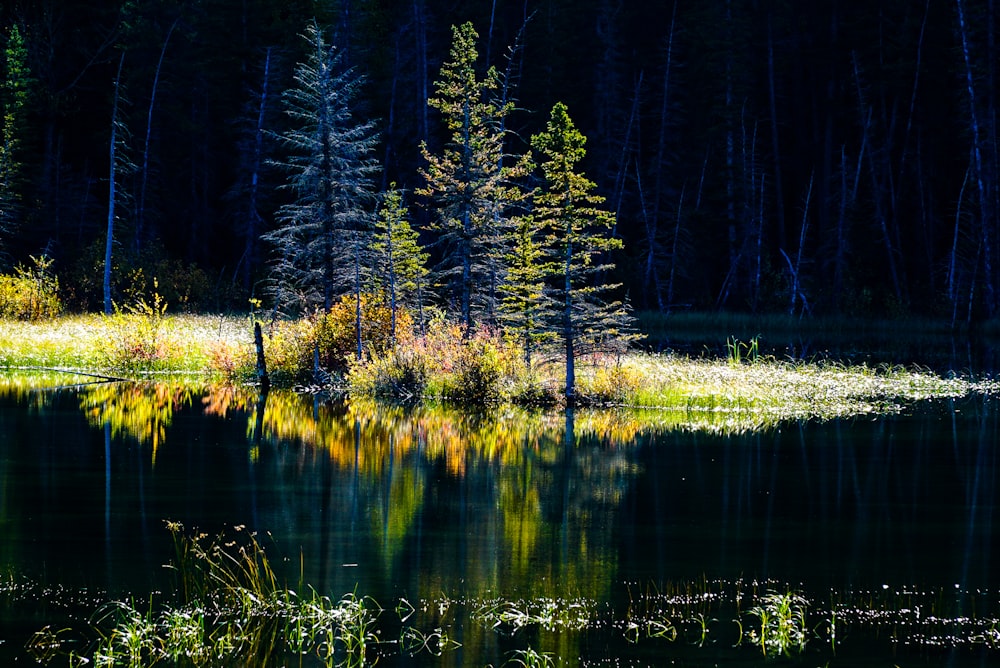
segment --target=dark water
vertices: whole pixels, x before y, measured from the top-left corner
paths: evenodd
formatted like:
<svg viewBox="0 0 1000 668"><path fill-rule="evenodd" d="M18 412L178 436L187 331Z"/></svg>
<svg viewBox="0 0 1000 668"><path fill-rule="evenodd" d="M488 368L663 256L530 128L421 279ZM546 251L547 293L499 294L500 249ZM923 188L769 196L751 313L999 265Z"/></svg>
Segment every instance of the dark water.
<svg viewBox="0 0 1000 668"><path fill-rule="evenodd" d="M0 577L33 583L35 595L0 594L0 665L32 663L23 649L29 635L46 624L87 626L87 610L108 598L146 598L172 586L172 572L162 567L175 556L166 519L206 533L254 531L291 582L303 581L331 597L358 591L392 610L400 599L415 604L426 629L445 628L462 647L438 656L387 651L381 665L504 665L526 646L561 657L563 665L757 665L766 662L749 642L733 647L741 636L723 592L792 589L810 599L817 629L833 608L840 614L840 644L833 649L818 631L805 656L778 660L793 665L990 665L1000 662L1000 650L965 627L936 626L943 639L930 643L903 627L911 609L921 607L924 618L996 620L998 613L1000 537L993 523L998 500L1000 416L995 400L980 397L914 406L900 416L786 424L781 430L735 436L651 430L629 413L540 414L508 409L480 416L447 410L328 405L300 396L271 393L262 409L257 397L241 392L98 385L86 388L38 391L6 389L0 399ZM499 599L529 606L551 599L558 608L585 601L595 621L582 631L563 627L495 628L469 618L478 601ZM720 602L676 612L681 638L630 640L622 621L680 591ZM893 611L895 622L881 625L850 616L859 609ZM700 645L693 616L701 611L708 623L708 642Z"/></svg>

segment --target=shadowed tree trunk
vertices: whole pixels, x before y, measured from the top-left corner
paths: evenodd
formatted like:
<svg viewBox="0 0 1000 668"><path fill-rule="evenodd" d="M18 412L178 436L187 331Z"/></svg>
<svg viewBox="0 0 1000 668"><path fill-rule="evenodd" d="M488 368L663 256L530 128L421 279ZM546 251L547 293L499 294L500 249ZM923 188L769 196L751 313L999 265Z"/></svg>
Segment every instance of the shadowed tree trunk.
<svg viewBox="0 0 1000 668"><path fill-rule="evenodd" d="M108 210L104 261L103 288L104 313L110 315L113 307L111 289L112 259L116 212L116 204L118 196L116 188L117 175L119 132L119 107L121 76L125 56L124 51L120 57L117 73L114 84L114 89L109 147L109 183Z"/></svg>

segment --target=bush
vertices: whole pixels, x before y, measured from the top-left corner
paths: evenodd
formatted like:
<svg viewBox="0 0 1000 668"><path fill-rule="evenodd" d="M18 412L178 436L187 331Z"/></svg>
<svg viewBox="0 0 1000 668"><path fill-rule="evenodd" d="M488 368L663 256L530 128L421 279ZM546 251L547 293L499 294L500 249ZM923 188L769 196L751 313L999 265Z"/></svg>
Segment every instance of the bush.
<svg viewBox="0 0 1000 668"><path fill-rule="evenodd" d="M597 367L592 374L581 378L577 389L582 402L593 404L615 404L620 405L633 402L636 396L642 388L644 383L643 374L638 370L623 365L617 360L609 365Z"/></svg>
<svg viewBox="0 0 1000 668"><path fill-rule="evenodd" d="M467 403L487 403L510 399L518 386L524 385L525 370L519 354L498 333L487 329L481 330L471 337L463 337L463 329L456 324L438 320L431 323L426 334L399 343L394 350L372 355L360 362L352 364L348 378L351 393L358 396L380 396L401 399L432 397L460 400Z"/></svg>
<svg viewBox="0 0 1000 668"><path fill-rule="evenodd" d="M346 371L350 361L356 358L357 339L356 328L356 303L354 295L345 295L325 314L319 314L313 317L314 337L313 344L318 347L320 366L325 370L339 372ZM361 326L363 353L373 357L381 356L393 348L392 331L392 310L380 300L368 295L362 295L361 302L362 317ZM405 309L397 308L396 321L397 339L408 340L412 327L412 319ZM309 369L313 361L313 353L310 352Z"/></svg>
<svg viewBox="0 0 1000 668"><path fill-rule="evenodd" d="M497 401L507 396L506 385L509 375L504 359L511 352L505 350L501 339L490 331L482 331L460 344L455 354L453 367L454 371L446 385L445 396L471 403L488 403Z"/></svg>
<svg viewBox="0 0 1000 668"><path fill-rule="evenodd" d="M411 347L388 351L385 355L374 355L363 361L351 364L347 380L353 395L407 400L422 397L427 386L429 374L429 360Z"/></svg>
<svg viewBox="0 0 1000 668"><path fill-rule="evenodd" d="M108 339L103 348L106 365L111 368L130 372L166 370L170 368L177 354L176 349L180 347L170 334L172 327L170 320L165 317L167 304L155 291L151 303L141 299L131 306L118 310L106 318Z"/></svg>
<svg viewBox="0 0 1000 668"><path fill-rule="evenodd" d="M50 273L51 259L44 256L30 258L35 266L28 268L18 265L13 275L0 275L0 318L33 321L54 318L64 310L59 295L59 283L57 277Z"/></svg>

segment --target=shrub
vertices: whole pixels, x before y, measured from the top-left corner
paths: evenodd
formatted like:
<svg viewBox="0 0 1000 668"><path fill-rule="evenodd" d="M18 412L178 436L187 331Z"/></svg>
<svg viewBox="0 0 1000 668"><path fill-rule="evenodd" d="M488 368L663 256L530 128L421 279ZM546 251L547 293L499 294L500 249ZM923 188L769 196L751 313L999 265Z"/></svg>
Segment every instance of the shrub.
<svg viewBox="0 0 1000 668"><path fill-rule="evenodd" d="M63 308L59 295L59 279L49 271L52 263L51 259L43 255L39 257L31 257L34 267L28 268L18 265L13 275L0 275L0 318L34 321L53 318L61 313Z"/></svg>
<svg viewBox="0 0 1000 668"><path fill-rule="evenodd" d="M151 303L141 298L134 304L123 309L116 309L115 313L106 317L107 341L103 348L106 363L110 368L133 372L164 370L169 369L179 346L171 335L172 324L166 316L167 303L154 291Z"/></svg>
<svg viewBox="0 0 1000 668"><path fill-rule="evenodd" d="M297 381L308 379L312 370L313 348L313 335L314 327L312 321L308 319L279 321L264 329L264 348L267 367L271 382L278 384L291 384ZM253 365L255 360L247 356L247 364Z"/></svg>
<svg viewBox="0 0 1000 668"><path fill-rule="evenodd" d="M504 357L511 352L504 349L502 339L489 331L481 331L474 336L461 342L454 357L454 371L446 385L449 389L445 393L448 397L472 403L489 403L499 400L508 394L506 384L510 374Z"/></svg>
<svg viewBox="0 0 1000 668"><path fill-rule="evenodd" d="M356 329L356 303L353 295L345 295L325 314L318 314L312 318L314 329L314 345L318 347L320 367L332 371L346 371L350 360L356 357L357 340ZM392 331L392 310L381 301L370 295L362 295L361 304L362 315L361 326L363 353L377 358L393 348ZM407 340L412 327L412 319L405 309L397 308L396 322L397 338ZM313 358L310 352L310 366Z"/></svg>
<svg viewBox="0 0 1000 668"><path fill-rule="evenodd" d="M429 360L411 347L390 351L383 355L374 355L361 362L351 363L348 379L351 393L357 395L407 400L422 397L427 386L429 374Z"/></svg>
<svg viewBox="0 0 1000 668"><path fill-rule="evenodd" d="M617 361L609 365L599 366L592 373L580 379L578 390L580 398L587 403L600 404L621 404L632 403L642 388L644 383L643 375L640 371L624 365Z"/></svg>

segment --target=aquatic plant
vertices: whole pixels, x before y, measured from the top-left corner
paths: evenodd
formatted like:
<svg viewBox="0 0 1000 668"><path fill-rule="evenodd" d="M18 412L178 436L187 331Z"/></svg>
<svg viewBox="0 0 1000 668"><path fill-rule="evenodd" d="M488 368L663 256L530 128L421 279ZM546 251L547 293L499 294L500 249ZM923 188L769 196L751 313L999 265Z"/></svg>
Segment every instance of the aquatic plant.
<svg viewBox="0 0 1000 668"><path fill-rule="evenodd" d="M437 656L461 646L451 635L458 627L471 648L479 647L487 634L521 644L522 649L507 653L506 666L552 666L556 659L586 650L574 640L586 636L614 646L617 641L643 645L636 651L665 660L711 643L716 661L722 651L737 655L758 652L770 659L802 652L815 639L818 662L835 654L845 640L891 645L894 653L909 645L923 652L954 648L973 649L991 661L1000 647L996 592L884 587L867 591L830 592L828 610L810 603L803 594L779 582L699 579L628 587L628 606L624 611L581 597L564 596L455 598L443 594L417 600L399 599L394 607L399 626L382 618L382 605L354 591L336 600L305 586L302 596L282 585L268 596L244 594L230 598L233 607L204 593L190 603L151 601L140 609L132 602L113 601L100 604L90 618L97 638L81 645L79 630L47 625L30 637L24 650L42 664L66 657L72 666L142 667L165 663L181 666L280 665L369 666L392 654ZM38 584L15 577L17 591L35 590ZM716 623L731 616L740 632L733 639L730 625ZM977 615L967 611L972 602L985 613ZM809 628L808 617L821 620ZM680 640L684 647L669 648Z"/></svg>
<svg viewBox="0 0 1000 668"><path fill-rule="evenodd" d="M809 605L808 599L795 592L780 593L772 591L763 596L758 605L749 610L749 614L759 619L759 627L748 632L749 639L758 645L764 655L773 654L781 655L803 650L807 641L806 613Z"/></svg>
<svg viewBox="0 0 1000 668"><path fill-rule="evenodd" d="M523 668L548 668L556 665L552 654L548 653L539 652L531 648L523 650L518 650L513 653L508 663L510 665L520 666Z"/></svg>
<svg viewBox="0 0 1000 668"><path fill-rule="evenodd" d="M737 365L741 364L745 361L750 362L755 362L760 359L759 346L759 339L755 336L747 342L743 342L734 337L727 338L726 345L728 356L728 362L732 365Z"/></svg>

